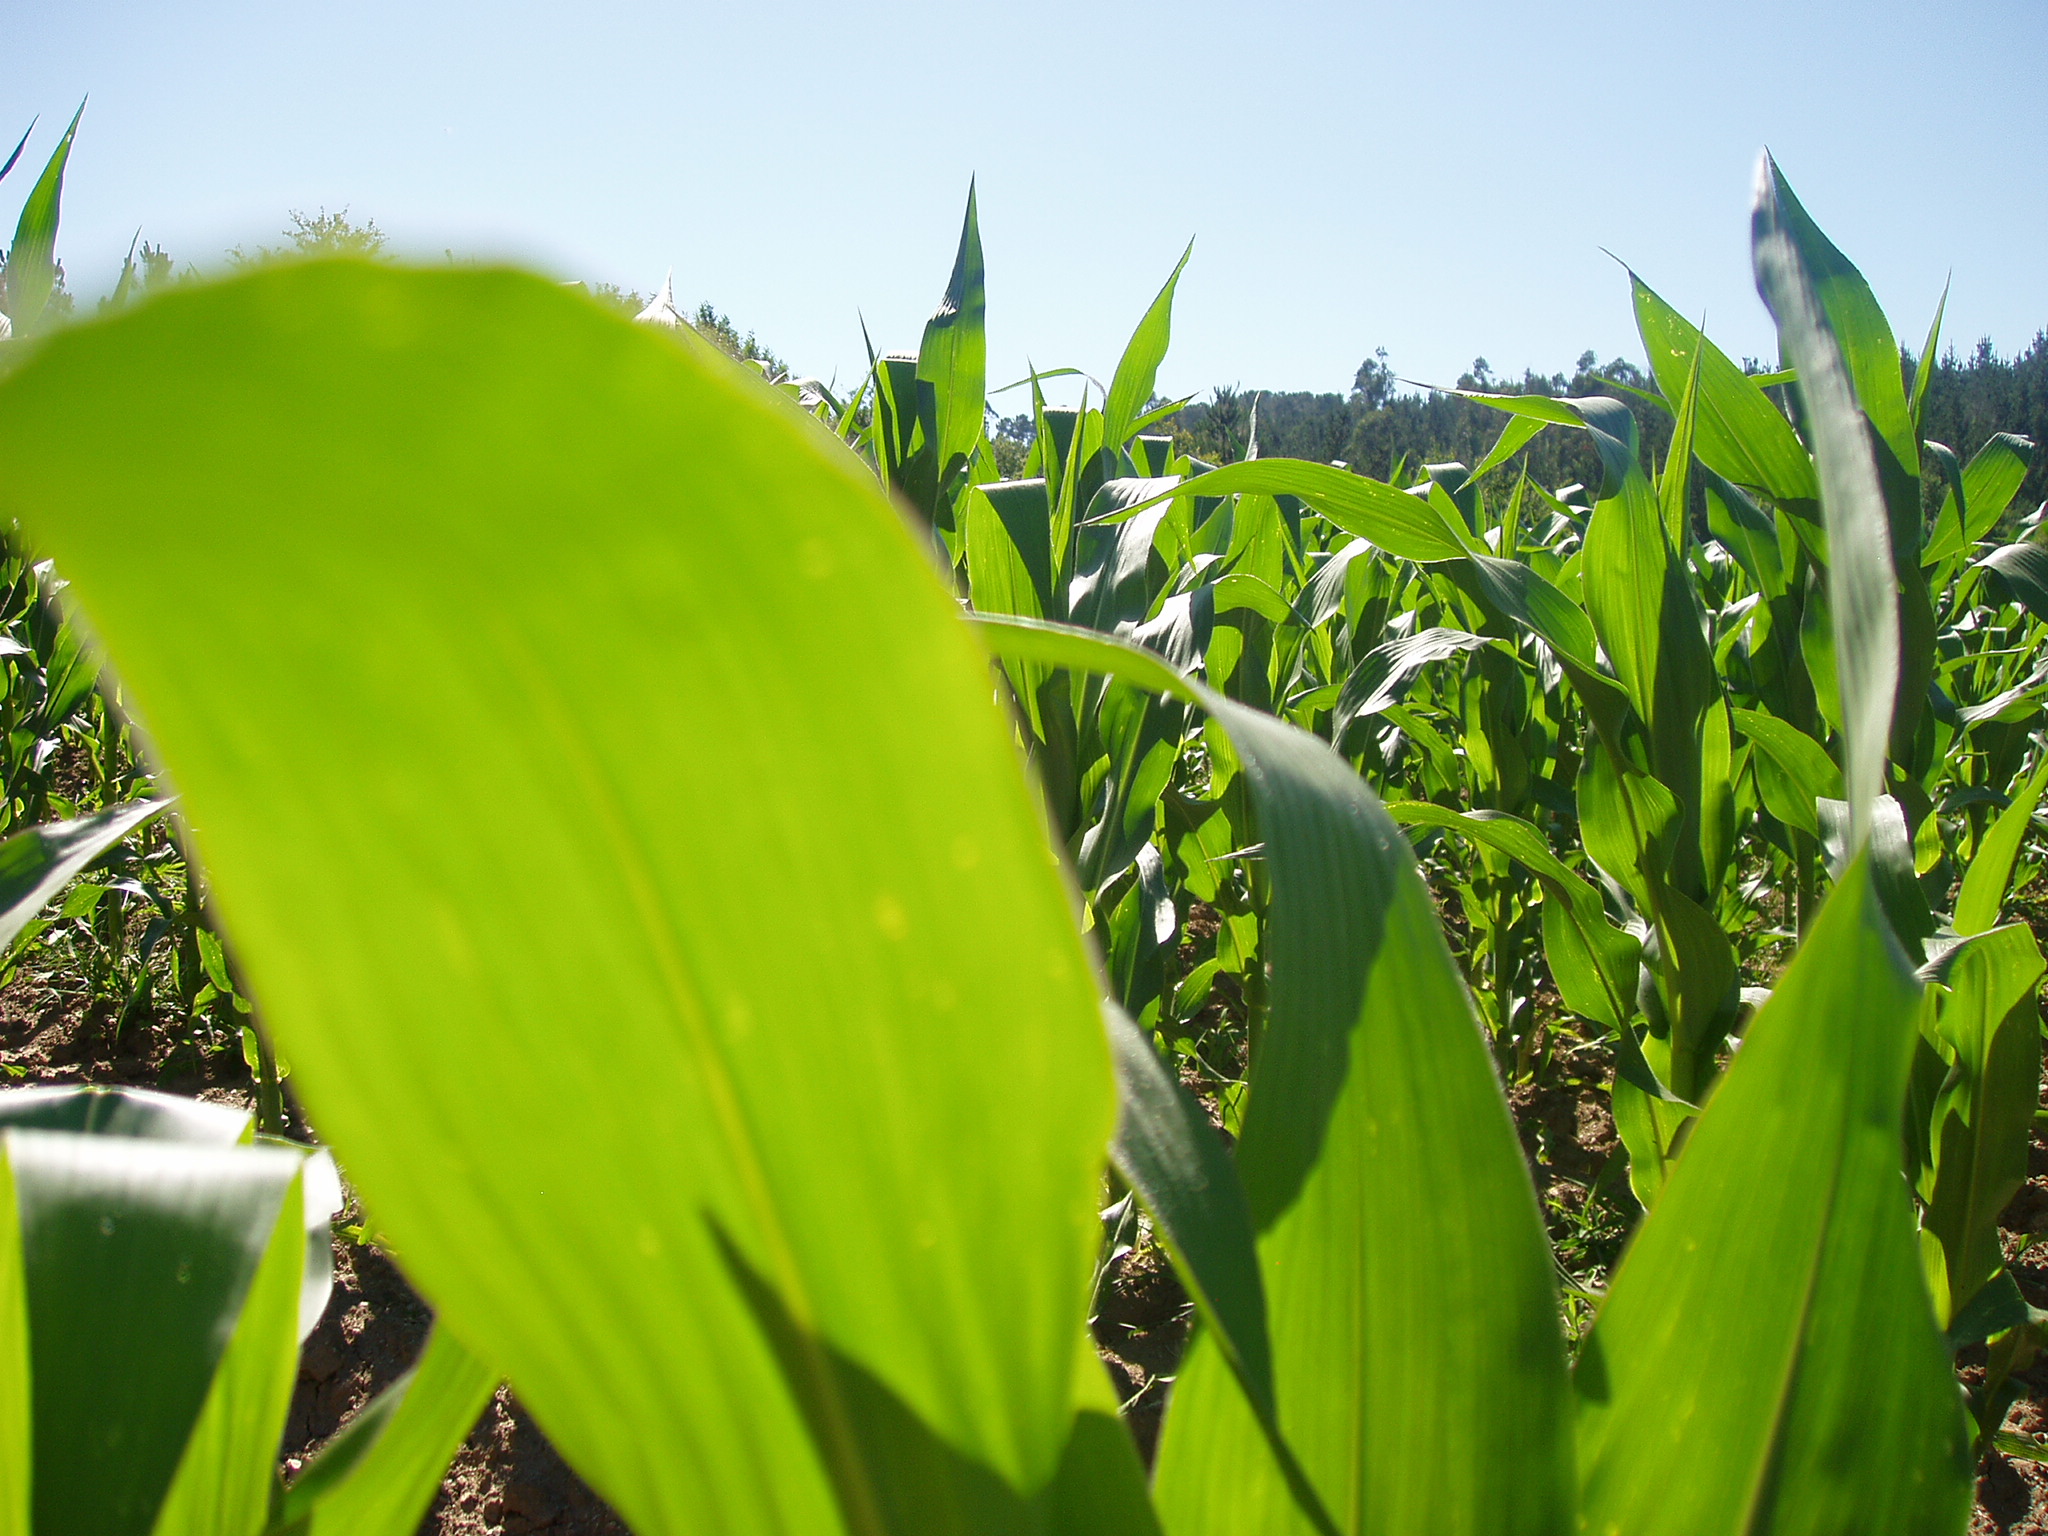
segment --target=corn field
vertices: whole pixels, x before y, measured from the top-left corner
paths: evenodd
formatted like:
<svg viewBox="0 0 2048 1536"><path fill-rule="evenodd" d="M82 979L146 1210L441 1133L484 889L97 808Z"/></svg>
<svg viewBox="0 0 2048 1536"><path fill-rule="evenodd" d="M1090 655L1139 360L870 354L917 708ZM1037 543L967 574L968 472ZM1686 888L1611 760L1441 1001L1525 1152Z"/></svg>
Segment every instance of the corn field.
<svg viewBox="0 0 2048 1536"><path fill-rule="evenodd" d="M111 1021L173 1017L191 1061L247 1064L254 1110L135 1088L0 1091L0 1536L404 1536L501 1379L636 1533L1737 1536L1963 1532L1981 1459L2042 1449L2005 1426L2045 1336L1998 1220L2026 1179L2041 1090L2043 956L2021 908L2039 870L2048 572L2041 511L2013 506L2035 445L2007 432L1965 456L1921 433L1927 381L1859 275L1765 158L1751 215L1755 281L1780 335L1780 368L1746 372L1640 276L1627 283L1655 387L1579 397L1483 393L1500 435L1480 462L1402 465L1384 482L1326 462L1192 457L1158 388L1183 256L1102 386L1056 407L1033 375L1026 462L998 469L976 202L918 350L877 356L850 390L743 366L699 338L666 292L634 325L562 285L510 270L286 262L111 305L91 323L46 314L71 125L7 253L0 390L6 965L78 975ZM300 1345L325 1308L343 1175L362 1239L387 1247L437 1317L421 1363L287 1478L277 1456ZM1161 1250L1199 1316L1153 1447L1135 1441L1088 1335L1112 1256ZM1512 1108L1564 1081L1591 1084L1620 1144L1565 1218L1532 1180ZM1542 433L1585 434L1598 485L1535 484L1522 452Z"/></svg>

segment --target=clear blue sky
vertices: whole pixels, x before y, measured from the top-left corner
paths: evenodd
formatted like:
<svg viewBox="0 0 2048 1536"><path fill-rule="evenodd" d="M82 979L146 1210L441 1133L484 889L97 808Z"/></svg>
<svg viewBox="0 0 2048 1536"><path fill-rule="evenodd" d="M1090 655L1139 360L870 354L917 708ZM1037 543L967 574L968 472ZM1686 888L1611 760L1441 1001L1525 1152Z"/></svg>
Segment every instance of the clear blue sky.
<svg viewBox="0 0 2048 1536"><path fill-rule="evenodd" d="M2048 5L2042 0L1947 4L1384 3L1181 4L723 4L246 0L14 0L0 57L1 132L43 115L30 155L38 164L81 95L92 95L68 180L60 252L78 292L105 291L134 230L205 266L233 244L275 239L287 209L346 208L377 221L406 252L505 256L558 274L650 289L673 264L681 300L710 299L807 372L856 371L863 312L879 347L912 347L947 275L969 175L978 175L988 271L992 375L1071 363L1103 377L1187 239L1195 238L1162 387L1189 393L1216 384L1342 390L1375 345L1408 377L1447 382L1482 353L1500 373L1565 368L1584 349L1638 356L1618 254L1738 355L1775 352L1747 267L1747 211L1754 155L1768 142L1809 207L1865 273L1914 348L1950 269L1949 337L2012 352L2048 322ZM9 225L35 168L25 163L0 191Z"/></svg>

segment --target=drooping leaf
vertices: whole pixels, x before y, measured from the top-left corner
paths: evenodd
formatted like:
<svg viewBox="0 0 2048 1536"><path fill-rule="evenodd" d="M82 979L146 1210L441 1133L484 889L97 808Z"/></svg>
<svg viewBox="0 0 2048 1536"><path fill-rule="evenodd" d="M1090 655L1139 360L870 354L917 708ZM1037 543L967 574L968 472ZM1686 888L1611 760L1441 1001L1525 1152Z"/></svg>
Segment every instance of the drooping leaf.
<svg viewBox="0 0 2048 1536"><path fill-rule="evenodd" d="M1820 833L1816 808L1818 800L1843 798L1842 774L1820 743L1797 728L1760 711L1737 708L1732 712L1735 724L1768 759L1773 775L1758 774L1767 804L1780 819L1817 837ZM1775 792L1781 783L1789 788L1789 795L1781 797Z"/></svg>
<svg viewBox="0 0 2048 1536"><path fill-rule="evenodd" d="M1452 559L1467 554L1467 546L1430 502L1332 465L1285 459L1263 459L1224 466L1182 481L1172 494L1188 496L1247 494L1296 497L1338 526L1397 557L1425 562Z"/></svg>
<svg viewBox="0 0 2048 1536"><path fill-rule="evenodd" d="M1110 1009L1107 1021L1120 1087L1120 1120L1111 1147L1114 1163L1150 1211L1248 1393L1262 1414L1274 1413L1272 1371L1264 1295L1257 1264L1251 1215L1234 1165L1202 1110L1161 1064L1149 1038L1120 1010Z"/></svg>
<svg viewBox="0 0 2048 1536"><path fill-rule="evenodd" d="M1474 482L1512 457L1544 430L1549 423L1537 418L1517 416L1510 419L1493 445L1470 472L1469 481Z"/></svg>
<svg viewBox="0 0 2048 1536"><path fill-rule="evenodd" d="M1601 667L1594 631L1583 610L1545 577L1521 562L1474 554L1447 569L1456 581L1544 642L1572 682L1595 725L1605 737L1620 738L1629 702L1626 693Z"/></svg>
<svg viewBox="0 0 2048 1536"><path fill-rule="evenodd" d="M2003 546L1974 563L1995 573L2014 599L2026 607L2036 617L2048 622L2048 547L2023 542Z"/></svg>
<svg viewBox="0 0 2048 1536"><path fill-rule="evenodd" d="M1544 931L1553 977L1569 1008L1620 1033L1633 1013L1640 942L1608 921L1598 890L1556 855L1535 825L1507 813L1487 810L1459 812L1428 803L1398 801L1386 807L1399 825L1438 827L1513 857L1545 884ZM1553 907L1562 928L1553 943Z"/></svg>
<svg viewBox="0 0 2048 1536"><path fill-rule="evenodd" d="M1366 653L1345 680L1333 717L1332 736L1340 743L1353 721L1375 715L1401 700L1410 682L1426 666L1497 642L1486 636L1447 628L1430 628L1408 636L1401 636Z"/></svg>
<svg viewBox="0 0 2048 1536"><path fill-rule="evenodd" d="M334 263L267 269L56 337L3 386L4 507L62 567L179 787L249 989L296 1066L295 1085L441 1316L515 1382L559 1449L644 1536L709 1527L947 1531L972 1488L1005 1520L1024 1520L1072 1437L1076 1316L1094 1245L1090 1204L1114 1110L1093 979L977 647L904 523L858 463L778 395L535 279L496 271L416 273ZM92 420L138 415L123 455L81 437ZM200 582L247 595L232 605L171 600Z"/></svg>

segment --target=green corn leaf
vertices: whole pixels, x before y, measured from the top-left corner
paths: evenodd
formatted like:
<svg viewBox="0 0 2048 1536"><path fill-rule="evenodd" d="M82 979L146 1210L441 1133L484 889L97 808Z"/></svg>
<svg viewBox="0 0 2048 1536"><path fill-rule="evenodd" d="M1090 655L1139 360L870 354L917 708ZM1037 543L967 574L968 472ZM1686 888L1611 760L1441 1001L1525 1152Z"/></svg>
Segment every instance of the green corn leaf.
<svg viewBox="0 0 2048 1536"><path fill-rule="evenodd" d="M1134 460L1141 445L1159 453L1163 460L1148 469L1142 464L1137 465L1141 474L1162 474L1167 472L1166 465L1173 457L1172 440L1170 436L1142 436L1151 428L1176 415L1194 401L1194 395L1165 402L1148 410L1133 423L1125 442L1133 446Z"/></svg>
<svg viewBox="0 0 2048 1536"><path fill-rule="evenodd" d="M1796 261L1810 307L1823 319L1839 350L1850 395L1868 420L1877 441L1907 477L1918 479L1919 458L1911 408L1906 397L1899 347L1890 326L1862 274L1822 232L1797 199L1773 158L1766 152L1759 163L1757 229L1761 231L1766 206L1773 240L1783 243L1769 262ZM1809 417L1817 411L1813 392L1817 382L1805 356L1809 343L1785 346L1784 358L1796 371ZM1822 439L1813 439L1823 499L1831 488ZM1766 301L1779 321L1781 344L1790 342L1778 299L1766 292ZM1760 248L1758 258L1760 287L1766 260Z"/></svg>
<svg viewBox="0 0 2048 1536"><path fill-rule="evenodd" d="M1119 1009L1111 1008L1106 1019L1119 1080L1120 1113L1110 1152L1118 1169L1147 1206L1254 1405L1269 1420L1274 1414L1272 1367L1264 1295L1258 1269L1250 1211L1235 1166L1201 1108L1161 1064L1148 1036Z"/></svg>
<svg viewBox="0 0 2048 1536"><path fill-rule="evenodd" d="M978 623L997 653L1116 673L1127 682L1205 706L1228 733L1251 785L1275 895L1268 937L1272 1007L1248 1102L1237 1162L1258 1223L1281 1431L1318 1499L1346 1535L1409 1530L1547 1532L1569 1528L1559 1337L1546 1255L1513 1133L1476 1019L1402 836L1364 784L1317 739L1215 695L1142 650L1113 639L1015 619ZM1221 1351L1204 1333L1183 1365L1164 1432L1155 1487L1165 1525L1176 1535L1321 1530ZM1485 1331L1460 1325L1483 1311Z"/></svg>
<svg viewBox="0 0 2048 1536"><path fill-rule="evenodd" d="M291 1151L9 1129L0 1139L12 1171L14 1206L2 1214L22 1257L30 1344L34 1439L34 1529L40 1535L149 1536L207 1398L243 1307L274 1239L288 1250L289 1273L277 1281L286 1371L294 1352L302 1221L285 1207L304 1159ZM282 1425L281 1406L261 1455L267 1481Z"/></svg>
<svg viewBox="0 0 2048 1536"><path fill-rule="evenodd" d="M1820 799L1843 799L1842 775L1823 747L1806 733L1761 711L1738 708L1732 711L1735 725L1756 746L1791 789L1789 797L1774 793L1779 780L1758 775L1768 805L1779 819L1816 837L1820 835L1816 806Z"/></svg>
<svg viewBox="0 0 2048 1536"><path fill-rule="evenodd" d="M1630 280L1638 330L1654 373L1668 401L1684 401L1689 376L1697 372L1697 421L1692 451L1703 465L1738 485L1759 489L1777 501L1812 501L1818 494L1811 460L1788 420L1759 384L1631 271Z"/></svg>
<svg viewBox="0 0 2048 1536"><path fill-rule="evenodd" d="M1206 707L1216 696L1152 651L1126 641L1071 626L1007 616L977 614L971 623L990 650L1006 658L1019 657L1080 671L1107 673L1138 689Z"/></svg>
<svg viewBox="0 0 2048 1536"><path fill-rule="evenodd" d="M97 680L98 661L87 653L75 626L65 623L56 630L44 676L44 693L37 709L45 733L55 734L71 717L91 693Z"/></svg>
<svg viewBox="0 0 2048 1536"><path fill-rule="evenodd" d="M1572 1527L1555 1315L1543 1310L1549 1288L1524 1174L1508 1160L1510 1126L1484 1062L1484 1044L1420 883L1410 873L1397 886L1368 975L1348 1074L1319 1161L1297 1200L1260 1240L1274 1333L1281 1430L1343 1532L1562 1532ZM1154 1489L1166 1527L1177 1536L1306 1531L1283 1475L1260 1455L1258 1425L1205 1335L1183 1361L1162 1438ZM1246 1126L1277 1104L1270 1081L1253 1083ZM1487 1328L1469 1333L1454 1322L1484 1314Z"/></svg>
<svg viewBox="0 0 2048 1536"><path fill-rule="evenodd" d="M273 1529L277 1536L413 1536L440 1488L447 1466L490 1400L497 1385L495 1373L465 1350L445 1328L435 1327L416 1366L368 1403L301 1472L284 1496Z"/></svg>
<svg viewBox="0 0 2048 1536"><path fill-rule="evenodd" d="M2033 463L2038 446L2030 439L2011 432L1994 433L1972 456L1964 471L1965 498L1971 510L1967 530L1971 543L1986 536L2011 505L2013 498L2018 494Z"/></svg>
<svg viewBox="0 0 2048 1536"><path fill-rule="evenodd" d="M1660 511L1672 550L1682 558L1690 544L1689 496L1702 389L1700 379L1702 352L1696 349L1686 376L1665 465L1657 486Z"/></svg>
<svg viewBox="0 0 2048 1536"><path fill-rule="evenodd" d="M1625 691L1601 670L1594 631L1583 610L1555 585L1526 564L1475 553L1462 563L1449 566L1449 573L1460 585L1546 643L1580 696L1601 735L1619 741L1625 727L1628 699Z"/></svg>
<svg viewBox="0 0 2048 1536"><path fill-rule="evenodd" d="M1760 161L1752 233L1757 285L1777 323L1784 355L1797 370L1818 471L1831 560L1829 606L1845 743L1843 767L1856 847L1868 834L1870 809L1882 786L1900 665L1898 605L1887 510L1864 412L1885 432L1891 419L1887 402L1896 396L1898 426L1905 429L1902 377L1888 328L1883 329L1884 358L1870 356L1883 322L1858 274L1813 227L1767 155ZM1900 461L1917 467L1915 452Z"/></svg>
<svg viewBox="0 0 2048 1536"><path fill-rule="evenodd" d="M1588 858L1629 894L1639 910L1654 911L1657 902L1656 889L1680 833L1682 812L1667 786L1631 766L1618 769L1611 754L1596 749L1582 763L1576 786L1581 839Z"/></svg>
<svg viewBox="0 0 2048 1536"><path fill-rule="evenodd" d="M973 486L967 493L968 571L973 604L978 611L1041 617L1057 617L1055 577L1051 540L1052 510L1048 488L1043 478Z"/></svg>
<svg viewBox="0 0 2048 1536"><path fill-rule="evenodd" d="M1904 1536L1963 1529L1971 1494L1968 1426L1915 1258L1912 1213L1899 1173L1899 1125L1918 991L1880 909L1866 863L1858 862L1835 889L1807 941L1763 1008L1616 1273L1576 1368L1583 1530L1645 1536L1773 1536L1832 1531Z"/></svg>
<svg viewBox="0 0 2048 1536"><path fill-rule="evenodd" d="M259 1536L267 1524L276 1483L276 1459L297 1375L301 1279L306 1251L303 1178L291 1184L248 1289L165 1498L151 1528L151 1536Z"/></svg>
<svg viewBox="0 0 2048 1536"><path fill-rule="evenodd" d="M1368 652L1346 677L1333 715L1332 740L1341 742L1353 721L1379 714L1402 699L1409 684L1425 666L1483 647L1502 643L1486 636L1445 628L1432 628L1392 640Z"/></svg>
<svg viewBox="0 0 2048 1536"><path fill-rule="evenodd" d="M1480 478L1512 457L1542 432L1549 423L1535 417L1517 416L1510 419L1495 442L1470 473L1467 483L1476 483Z"/></svg>
<svg viewBox="0 0 2048 1536"><path fill-rule="evenodd" d="M1096 1243L1091 1207L1115 1106L1094 978L977 646L912 534L857 461L782 396L535 278L497 271L410 272L330 262L266 269L63 333L0 387L1 500L65 573L182 792L239 970L297 1069L294 1083L441 1317L515 1383L560 1450L643 1536L709 1528L931 1532L1024 1528L1075 1433L1077 1313ZM135 415L127 451L106 454L90 423ZM199 583L246 594L233 605L176 599Z"/></svg>
<svg viewBox="0 0 2048 1536"><path fill-rule="evenodd" d="M1169 483L1157 480L1125 479L1106 482L1090 500L1090 519L1076 530L1075 574L1066 595L1065 609L1075 623L1107 632L1142 620L1150 610L1153 593L1149 580L1157 535L1169 507L1155 492ZM1133 506L1142 509L1129 518L1116 515Z"/></svg>
<svg viewBox="0 0 2048 1536"><path fill-rule="evenodd" d="M1975 453L1961 474L1961 497L1957 497L1954 480L1933 525L1934 531L1921 555L1922 566L1930 566L1965 549L1987 536L2018 492L2032 463L2036 446L2027 438L2011 433L1996 433Z"/></svg>
<svg viewBox="0 0 2048 1536"><path fill-rule="evenodd" d="M69 153L86 104L82 102L21 210L5 269L8 312L16 338L24 338L37 330L56 280L55 246L59 223L63 180Z"/></svg>
<svg viewBox="0 0 2048 1536"><path fill-rule="evenodd" d="M2005 1263L1998 1218L2026 1180L2033 1115L2040 1095L2041 1019L2034 993L2045 968L2039 945L2026 925L2015 924L1979 934L1949 949L1923 972L1929 982L1923 1027L1950 1069L1935 1099L1929 1128L1930 1180L1923 1181L1924 1233L1934 1244L1927 1270L1940 1322L1949 1325Z"/></svg>
<svg viewBox="0 0 2048 1536"><path fill-rule="evenodd" d="M1927 438L1921 445L1923 452L1938 468L1948 491L1927 542L1928 547L1943 543L1951 549L1961 548L1966 541L1966 529L1971 520L1967 507L1967 486L1958 456L1946 445ZM1922 563L1927 563L1923 550Z"/></svg>
<svg viewBox="0 0 2048 1536"><path fill-rule="evenodd" d="M2014 599L2027 608L2036 617L2048 623L2048 547L2027 543L2016 543L2002 547L1972 564L1993 571Z"/></svg>
<svg viewBox="0 0 2048 1536"><path fill-rule="evenodd" d="M164 809L168 801L146 800L129 803L74 821L48 824L27 829L0 842L0 953L4 953L38 912L82 870Z"/></svg>
<svg viewBox="0 0 2048 1536"><path fill-rule="evenodd" d="M1250 1211L1236 1167L1201 1108L1162 1065L1148 1037L1119 1009L1110 1007L1107 1020L1120 1086L1120 1115L1111 1150L1114 1163L1145 1204L1255 1416L1296 1503L1322 1536L1338 1534L1279 1429L1265 1301Z"/></svg>
<svg viewBox="0 0 2048 1536"><path fill-rule="evenodd" d="M1156 383L1157 371L1166 356L1170 341L1172 307L1178 280L1192 254L1192 239L1131 337L1113 375L1103 408L1103 444L1119 450L1145 422Z"/></svg>
<svg viewBox="0 0 2048 1536"><path fill-rule="evenodd" d="M1867 846L1872 881L1901 946L1917 966L1924 957L1926 943L1938 926L1917 875L1913 842L1906 825L1904 809L1896 798L1886 795L1874 802ZM1830 871L1839 877L1854 857L1852 816L1846 801L1823 800L1818 804L1821 843Z"/></svg>
<svg viewBox="0 0 2048 1536"><path fill-rule="evenodd" d="M921 398L929 390L932 418L926 431L934 452L934 472L938 489L942 492L958 461L971 457L983 431L986 374L985 271L979 234L975 190L971 183L955 265L938 308L926 324L914 373Z"/></svg>
<svg viewBox="0 0 2048 1536"><path fill-rule="evenodd" d="M1340 528L1397 557L1422 562L1455 559L1468 553L1469 534L1456 533L1430 502L1335 466L1298 460L1264 459L1225 466L1180 482L1171 494L1190 497L1241 494L1296 497ZM1142 505L1124 510L1126 516L1142 509Z"/></svg>
<svg viewBox="0 0 2048 1536"><path fill-rule="evenodd" d="M1543 907L1544 938L1553 977L1568 1007L1621 1035L1633 1013L1640 942L1608 921L1598 889L1559 858L1535 825L1507 813L1487 810L1460 812L1425 802L1393 802L1386 809L1399 825L1439 827L1511 856L1544 883L1549 893ZM1639 1084L1660 1097L1666 1091L1652 1081Z"/></svg>
<svg viewBox="0 0 2048 1536"><path fill-rule="evenodd" d="M1950 285L1946 279L1942 294L1937 304L1923 347L1918 355L1911 391L1909 411L1913 429L1917 435L1921 430L1925 403L1932 378L1936 370L1935 362Z"/></svg>
<svg viewBox="0 0 2048 1536"><path fill-rule="evenodd" d="M1704 717L1700 746L1701 778L1700 838L1703 892L1720 893L1736 849L1737 813L1735 781L1739 778L1731 712L1724 699L1710 705Z"/></svg>
<svg viewBox="0 0 2048 1536"><path fill-rule="evenodd" d="M969 588L973 605L978 611L1049 617L1055 600L1050 546L1051 498L1043 479L969 487L963 498ZM1039 694L1051 670L1031 661L1004 664L1035 736L1044 741L1052 734Z"/></svg>
<svg viewBox="0 0 2048 1536"><path fill-rule="evenodd" d="M1665 873L1681 891L1700 887L1700 740L1703 715L1719 694L1702 618L1683 560L1674 552L1655 493L1640 465L1635 420L1623 403L1605 395L1562 400L1543 397L1466 394L1466 398L1515 414L1535 415L1586 430L1604 466L1602 493L1587 528L1582 560L1586 613L1620 684L1650 734L1650 767L1677 798L1683 829ZM1595 709L1596 724L1609 725Z"/></svg>
<svg viewBox="0 0 2048 1536"><path fill-rule="evenodd" d="M32 119L31 123L4 162L0 164L0 179L4 179L15 168L36 125L40 116Z"/></svg>
<svg viewBox="0 0 2048 1536"><path fill-rule="evenodd" d="M1699 797L1699 738L1701 718L1718 691L1698 607L1684 565L1672 549L1655 496L1637 461L1634 418L1617 402L1596 397L1576 403L1602 459L1607 478L1587 531L1584 550L1585 606L1601 645L1651 736L1651 767L1677 798L1686 824L1696 829ZM1672 875L1682 885L1697 880L1697 830L1679 843Z"/></svg>
<svg viewBox="0 0 2048 1536"><path fill-rule="evenodd" d="M0 1139L0 1536L32 1536L33 1417L30 1369L31 1355L25 1266L14 1167Z"/></svg>
<svg viewBox="0 0 2048 1536"><path fill-rule="evenodd" d="M2033 815L2048 782L2048 753L2044 753L2041 763L1985 833L1964 875L1956 903L1953 926L1956 933L1966 936L1982 933L1997 925L2021 846L2032 826Z"/></svg>
<svg viewBox="0 0 2048 1536"><path fill-rule="evenodd" d="M1304 619L1272 584L1248 571L1234 571L1209 586L1217 613L1251 610L1274 624L1291 624L1306 628Z"/></svg>
<svg viewBox="0 0 2048 1536"><path fill-rule="evenodd" d="M1701 477L1707 503L1710 533L1733 556L1768 600L1780 599L1787 591L1784 558L1773 519L1742 489L1703 465Z"/></svg>
<svg viewBox="0 0 2048 1536"><path fill-rule="evenodd" d="M1806 590L1798 611L1800 656L1813 692L1814 705L1822 719L1833 732L1840 734L1843 728L1842 704L1835 660L1833 605L1817 571L1810 571Z"/></svg>

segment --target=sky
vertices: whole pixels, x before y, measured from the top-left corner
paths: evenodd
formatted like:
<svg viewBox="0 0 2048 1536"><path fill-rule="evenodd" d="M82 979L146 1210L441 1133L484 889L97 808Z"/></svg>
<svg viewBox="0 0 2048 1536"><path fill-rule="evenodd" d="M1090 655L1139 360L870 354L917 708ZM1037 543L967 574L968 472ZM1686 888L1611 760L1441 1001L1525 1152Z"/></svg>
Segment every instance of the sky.
<svg viewBox="0 0 2048 1536"><path fill-rule="evenodd" d="M1583 351L1640 360L1620 258L1737 356L1776 356L1749 270L1747 217L1758 150L1768 144L1811 213L1867 275L1902 339L1917 351L1945 280L1953 279L1945 336L2012 354L2048 324L2048 93L2038 81L2048 26L2045 0L1901 4L1411 3L1122 4L736 4L241 0L74 0L38 7L11 0L0 64L0 135L42 118L27 156L0 190L0 224L7 228L69 113L90 95L66 184L59 254L83 298L107 291L135 232L206 269L233 246L275 242L291 208L373 219L410 258L504 258L560 276L651 291L672 266L680 301L709 300L805 373L850 380L863 366L862 319L879 350L913 349L950 269L969 180L977 182L987 268L990 384L1064 365L1107 379L1132 328L1191 239L1161 391L1192 395L1216 385L1343 392L1376 347L1403 378L1447 385L1482 355L1499 375L1567 370Z"/></svg>

